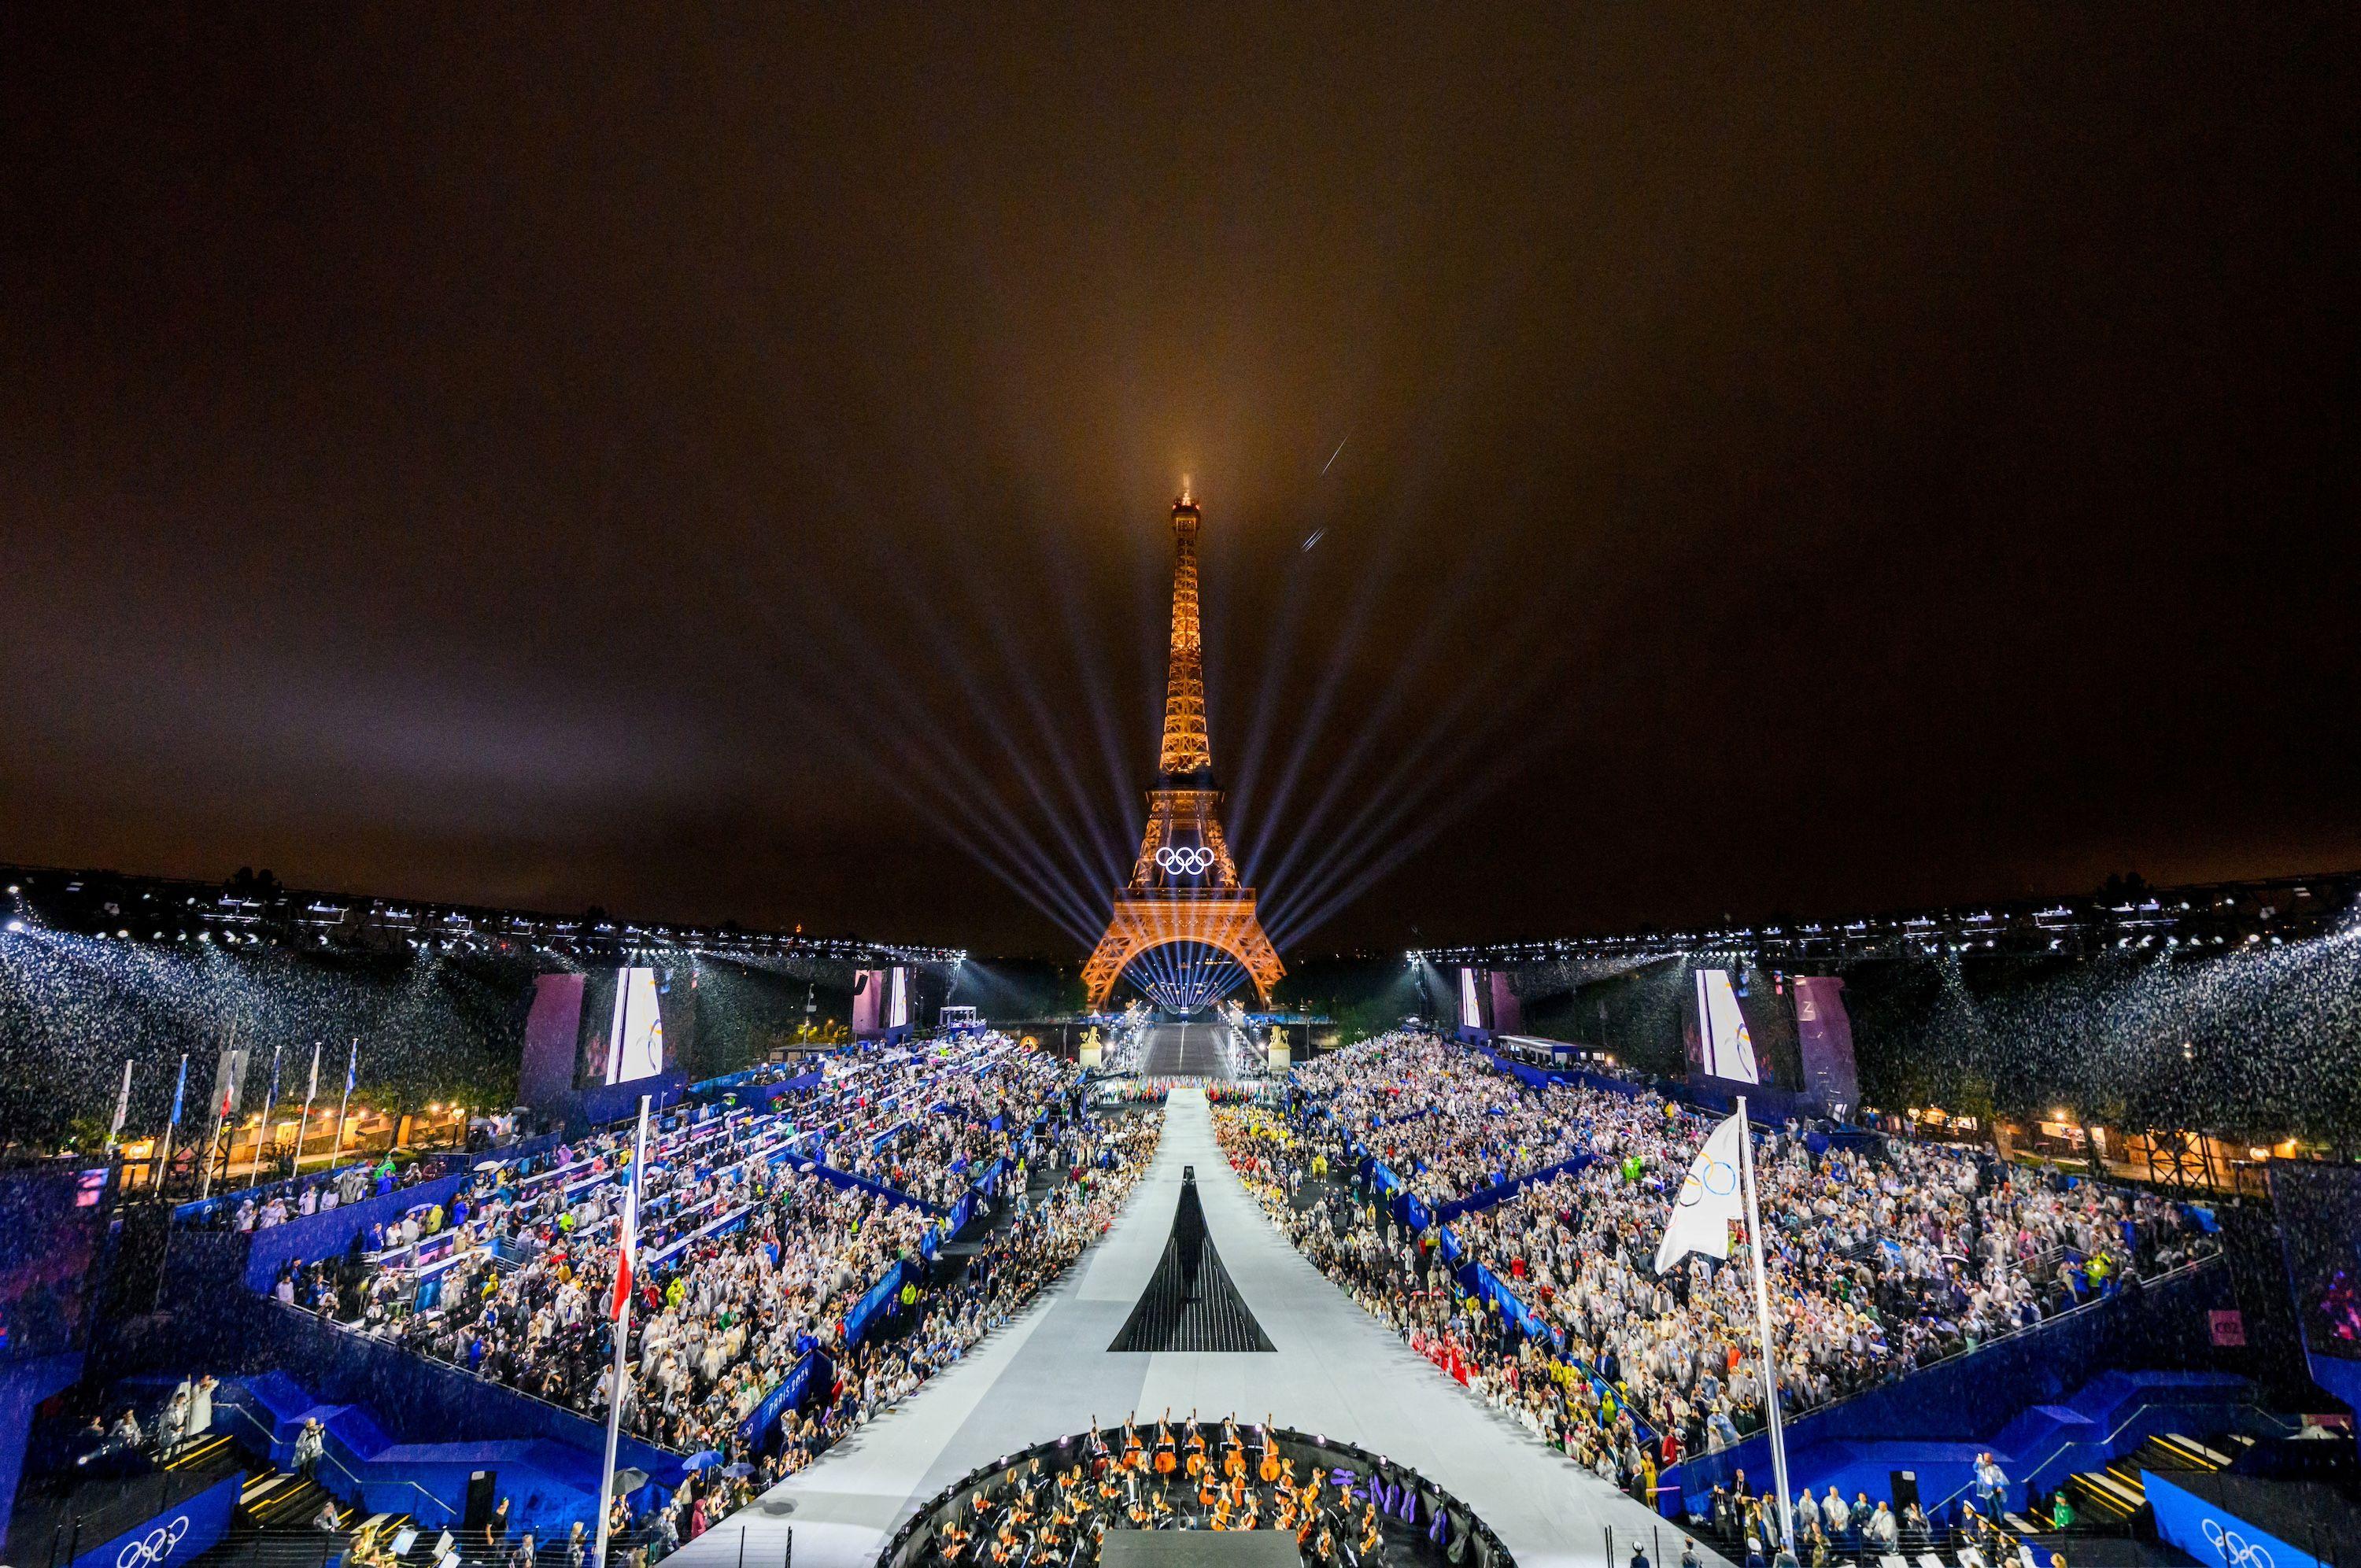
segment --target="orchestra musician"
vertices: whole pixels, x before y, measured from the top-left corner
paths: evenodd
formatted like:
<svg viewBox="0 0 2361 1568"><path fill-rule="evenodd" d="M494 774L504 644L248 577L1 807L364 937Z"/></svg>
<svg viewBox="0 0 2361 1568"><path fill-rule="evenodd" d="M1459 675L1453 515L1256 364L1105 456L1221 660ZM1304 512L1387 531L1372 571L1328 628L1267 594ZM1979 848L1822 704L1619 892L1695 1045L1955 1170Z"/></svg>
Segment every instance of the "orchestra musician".
<svg viewBox="0 0 2361 1568"><path fill-rule="evenodd" d="M1136 1411L1126 1417L1124 1428L1122 1462L1126 1468L1140 1470L1146 1468L1147 1459L1145 1447L1136 1425Z"/></svg>

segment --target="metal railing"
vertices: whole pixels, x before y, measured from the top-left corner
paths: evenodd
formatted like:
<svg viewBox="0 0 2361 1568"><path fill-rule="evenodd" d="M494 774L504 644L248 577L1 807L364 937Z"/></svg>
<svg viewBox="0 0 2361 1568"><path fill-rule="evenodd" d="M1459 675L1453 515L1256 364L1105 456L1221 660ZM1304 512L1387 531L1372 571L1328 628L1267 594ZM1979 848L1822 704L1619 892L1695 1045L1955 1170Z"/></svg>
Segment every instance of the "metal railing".
<svg viewBox="0 0 2361 1568"><path fill-rule="evenodd" d="M368 1483L324 1449L309 1477L336 1500L350 1507L366 1508L367 1487L393 1488L403 1502L402 1511L439 1528L454 1525L462 1511L412 1481L387 1478ZM243 1421L258 1442L258 1452L275 1464L275 1440L270 1430L240 1403L216 1403L216 1410L226 1410ZM340 1475L349 1488L349 1494L340 1493L337 1487L318 1477L323 1468ZM422 1505L431 1512L419 1513Z"/></svg>

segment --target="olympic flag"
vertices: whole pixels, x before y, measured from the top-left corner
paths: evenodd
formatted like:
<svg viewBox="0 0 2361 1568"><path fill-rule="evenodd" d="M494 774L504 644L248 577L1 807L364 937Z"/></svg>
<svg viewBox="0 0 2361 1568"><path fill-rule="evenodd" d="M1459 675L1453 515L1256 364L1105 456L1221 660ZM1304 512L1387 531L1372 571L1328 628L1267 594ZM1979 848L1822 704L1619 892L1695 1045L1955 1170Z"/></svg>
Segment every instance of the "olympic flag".
<svg viewBox="0 0 2361 1568"><path fill-rule="evenodd" d="M1713 1129L1683 1183L1654 1264L1657 1274L1697 1251L1725 1261L1729 1255L1729 1223L1742 1216L1746 1223L1757 1315L1758 1341L1773 1467L1782 1539L1791 1549L1794 1543L1789 1489L1763 1246L1748 1132L1747 1102L1741 1094L1734 1113Z"/></svg>
<svg viewBox="0 0 2361 1568"><path fill-rule="evenodd" d="M1701 1252L1719 1260L1729 1257L1729 1227L1744 1213L1741 1179L1741 1140L1744 1135L1742 1114L1734 1114L1715 1126L1684 1179L1655 1259L1654 1269L1660 1275L1693 1253Z"/></svg>

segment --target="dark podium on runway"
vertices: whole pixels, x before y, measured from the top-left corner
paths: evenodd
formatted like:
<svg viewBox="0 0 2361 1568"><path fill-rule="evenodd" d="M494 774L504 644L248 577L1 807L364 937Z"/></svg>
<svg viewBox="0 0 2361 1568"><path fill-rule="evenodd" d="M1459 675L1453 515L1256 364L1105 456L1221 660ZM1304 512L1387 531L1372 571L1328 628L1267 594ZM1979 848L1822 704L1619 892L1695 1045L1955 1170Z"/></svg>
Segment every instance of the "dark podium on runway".
<svg viewBox="0 0 2361 1568"><path fill-rule="evenodd" d="M1115 1353L1270 1353L1274 1350L1224 1268L1208 1234L1191 1167L1184 1167L1181 1189L1170 1237L1155 1274L1109 1351Z"/></svg>
<svg viewBox="0 0 2361 1568"><path fill-rule="evenodd" d="M1266 1529L1251 1530L1115 1530L1107 1533L1101 1545L1101 1568L1301 1568L1302 1558L1291 1533Z"/></svg>

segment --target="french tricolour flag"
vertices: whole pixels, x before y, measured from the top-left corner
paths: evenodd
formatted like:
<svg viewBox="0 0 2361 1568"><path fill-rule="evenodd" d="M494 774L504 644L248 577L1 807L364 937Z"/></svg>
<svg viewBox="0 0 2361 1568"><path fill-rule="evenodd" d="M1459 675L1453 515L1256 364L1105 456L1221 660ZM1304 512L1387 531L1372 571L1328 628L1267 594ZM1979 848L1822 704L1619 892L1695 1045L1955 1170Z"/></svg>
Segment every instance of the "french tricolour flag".
<svg viewBox="0 0 2361 1568"><path fill-rule="evenodd" d="M638 1166L635 1160L630 1179L626 1184L625 1206L620 1220L620 1234L615 1283L609 1308L609 1320L620 1321L622 1318L633 1287L639 1199Z"/></svg>

